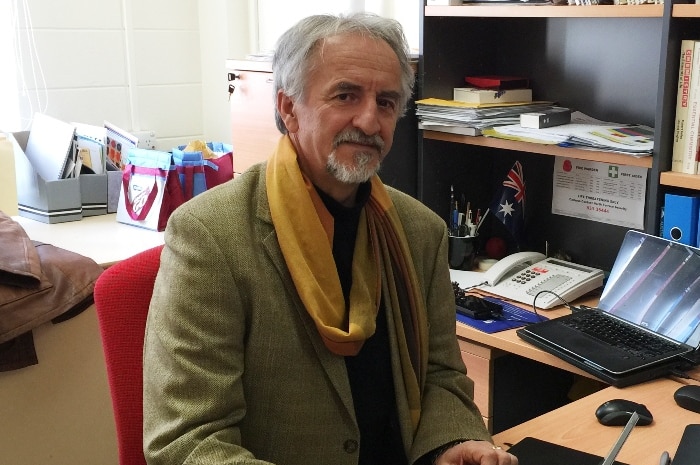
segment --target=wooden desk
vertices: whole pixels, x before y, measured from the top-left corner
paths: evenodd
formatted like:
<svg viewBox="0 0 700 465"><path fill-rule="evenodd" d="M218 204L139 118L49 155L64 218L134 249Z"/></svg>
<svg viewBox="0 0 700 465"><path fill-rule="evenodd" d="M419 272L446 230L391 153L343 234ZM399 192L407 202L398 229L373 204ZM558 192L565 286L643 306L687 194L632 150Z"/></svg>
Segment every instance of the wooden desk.
<svg viewBox="0 0 700 465"><path fill-rule="evenodd" d="M11 217L23 227L30 239L46 243L87 256L104 267L120 261L137 253L164 243L164 233L116 222L116 214L109 214L83 218L79 221L50 224L37 221L21 216Z"/></svg>
<svg viewBox="0 0 700 465"><path fill-rule="evenodd" d="M470 346L475 346L487 347L495 350L514 354L580 375L591 378L595 378L586 372L570 364L555 356L545 352L521 339L516 333L516 329L508 330L490 334L478 330L460 322L456 322L456 332L463 349ZM563 307L539 312L548 318L552 318L570 313L568 309Z"/></svg>
<svg viewBox="0 0 700 465"><path fill-rule="evenodd" d="M616 459L632 465L658 465L660 454L665 450L674 455L686 424L700 423L700 414L688 411L677 406L672 395L683 384L675 380L664 378L624 388L609 387L541 416L495 435L494 441L505 448L509 444L514 444L528 436L602 456L606 455L619 436L622 427L607 427L599 424L594 414L597 407L605 401L616 398L629 399L646 405L654 417L654 422L648 426L635 426Z"/></svg>
<svg viewBox="0 0 700 465"><path fill-rule="evenodd" d="M474 381L474 399L481 412L485 422L490 431L494 432L494 403L495 361L500 357L507 354L512 354L594 380L598 383L597 378L559 358L543 351L518 337L514 329L489 334L457 321L456 330L463 360L467 368L469 377ZM566 307L558 307L550 310L538 310L539 313L548 318L552 318L570 313ZM594 306L598 298L586 298L576 302Z"/></svg>

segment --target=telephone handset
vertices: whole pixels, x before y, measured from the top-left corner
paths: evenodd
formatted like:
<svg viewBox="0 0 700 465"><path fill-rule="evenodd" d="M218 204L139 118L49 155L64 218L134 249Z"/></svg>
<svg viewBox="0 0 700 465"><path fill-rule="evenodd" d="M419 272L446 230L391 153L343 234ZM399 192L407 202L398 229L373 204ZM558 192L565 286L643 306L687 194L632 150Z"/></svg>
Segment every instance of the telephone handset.
<svg viewBox="0 0 700 465"><path fill-rule="evenodd" d="M549 257L537 252L517 252L498 261L483 275L485 284L477 287L487 292L519 302L536 306L541 309L546 309L569 302L597 288L602 286L604 274L601 270Z"/></svg>
<svg viewBox="0 0 700 465"><path fill-rule="evenodd" d="M537 252L532 252L526 251L512 254L500 260L485 272L484 281L490 286L494 286L500 282L505 276L514 274L518 271L522 270L533 264L546 259L545 255Z"/></svg>

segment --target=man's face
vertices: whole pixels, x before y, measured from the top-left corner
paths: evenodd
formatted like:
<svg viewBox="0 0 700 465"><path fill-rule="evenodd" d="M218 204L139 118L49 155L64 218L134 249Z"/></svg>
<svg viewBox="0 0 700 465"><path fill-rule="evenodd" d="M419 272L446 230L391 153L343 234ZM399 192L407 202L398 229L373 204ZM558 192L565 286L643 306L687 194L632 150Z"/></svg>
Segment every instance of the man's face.
<svg viewBox="0 0 700 465"><path fill-rule="evenodd" d="M295 102L289 102L287 116L282 111L290 135L299 153L299 162L302 170L322 189L336 183L355 184L366 181L379 169L380 163L391 147L396 123L399 116L398 109L400 101L400 66L397 56L385 42L356 35L345 35L330 38L320 45L309 74L303 97Z"/></svg>

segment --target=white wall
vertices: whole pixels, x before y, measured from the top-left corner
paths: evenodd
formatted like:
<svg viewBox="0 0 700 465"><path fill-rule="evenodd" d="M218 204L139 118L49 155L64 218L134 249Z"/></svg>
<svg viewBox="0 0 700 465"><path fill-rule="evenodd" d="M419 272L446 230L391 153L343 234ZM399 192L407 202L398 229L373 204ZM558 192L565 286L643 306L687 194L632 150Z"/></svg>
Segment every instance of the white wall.
<svg viewBox="0 0 700 465"><path fill-rule="evenodd" d="M401 22L410 45L412 49L418 50L419 5L422 0L307 0L301 1L277 0L257 0L259 19L259 50L272 50L279 35L299 20L311 14L322 14L327 13L334 14L364 11L372 12L396 19Z"/></svg>
<svg viewBox="0 0 700 465"><path fill-rule="evenodd" d="M210 85L210 77L203 79L203 70L216 51L210 45L222 43L218 55L225 55L226 42L200 33L200 4L199 0L181 0L174 2L167 0L33 0L28 5L33 27L30 32L25 26L25 15L19 11L22 65L30 92L20 94L20 108L23 126L27 127L34 112L40 109L50 115L63 120L101 125L105 120L130 131L155 130L159 148L167 149L195 138L205 138L204 82ZM226 31L226 15L210 15L222 23L213 29ZM226 93L222 92L223 111L220 104L218 111L226 116ZM212 126L212 134L218 137L230 134ZM200 40L207 40L210 53L203 54ZM32 91L43 86L42 75L45 80L46 93ZM201 2L205 10L213 0ZM30 53L32 41L35 45L36 54Z"/></svg>
<svg viewBox="0 0 700 465"><path fill-rule="evenodd" d="M21 63L27 88L18 95L23 128L28 128L34 112L41 111L62 120L100 125L106 120L129 131L155 131L158 149L166 150L194 139L230 142L231 136L225 60L242 59L251 53L271 49L281 32L302 17L314 13L339 13L365 9L395 17L404 23L411 42L417 44L418 3L404 0L308 0L301 2L279 0L17 0L20 8L26 4L31 15L32 30L27 29L23 12L19 11Z"/></svg>

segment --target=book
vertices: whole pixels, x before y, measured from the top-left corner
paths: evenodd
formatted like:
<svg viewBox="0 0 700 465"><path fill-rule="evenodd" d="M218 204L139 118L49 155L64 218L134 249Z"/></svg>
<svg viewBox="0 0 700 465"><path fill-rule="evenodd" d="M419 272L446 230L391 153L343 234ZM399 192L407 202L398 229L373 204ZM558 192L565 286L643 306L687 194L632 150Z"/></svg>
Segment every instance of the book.
<svg viewBox="0 0 700 465"><path fill-rule="evenodd" d="M76 147L77 157L81 162L83 167L87 167L95 174L103 174L106 170L106 148L105 143L106 131L104 127L74 122L76 138Z"/></svg>
<svg viewBox="0 0 700 465"><path fill-rule="evenodd" d="M465 77L465 82L475 87L482 88L497 89L501 90L521 88L525 88L529 87L529 79L523 77L513 76L489 75L484 75L482 76L469 76Z"/></svg>
<svg viewBox="0 0 700 465"><path fill-rule="evenodd" d="M506 107L513 107L512 111L518 111L518 114L528 111L528 107L548 107L553 105L552 102L546 101L517 102L501 103L492 103L480 104L434 98L424 98L415 102L418 106L429 107L449 108L467 111L471 109L476 112L499 112L508 111ZM521 112L518 108L523 109Z"/></svg>
<svg viewBox="0 0 700 465"><path fill-rule="evenodd" d="M456 101L479 104L494 103L532 102L532 90L528 88L509 89L503 90L485 89L470 87L453 88L453 99Z"/></svg>
<svg viewBox="0 0 700 465"><path fill-rule="evenodd" d="M678 82L674 128L674 136L672 154L671 170L677 172L683 172L683 164L684 146L687 136L687 129L690 89L694 49L695 41L687 39L681 41L680 61L678 77Z"/></svg>
<svg viewBox="0 0 700 465"><path fill-rule="evenodd" d="M683 141L682 163L681 172L688 174L697 174L699 140L700 128L700 41L695 41L691 69L690 85L688 101L688 112L686 120Z"/></svg>
<svg viewBox="0 0 700 465"><path fill-rule="evenodd" d="M468 136L481 136L481 130L476 127L464 125L452 125L439 123L423 122L419 122L418 128L422 130L428 130Z"/></svg>
<svg viewBox="0 0 700 465"><path fill-rule="evenodd" d="M520 114L520 126L527 128L540 129L571 123L571 111L569 108L559 107L552 107L554 108L544 110L540 112L531 112Z"/></svg>
<svg viewBox="0 0 700 465"><path fill-rule="evenodd" d="M108 159L121 170L127 162L128 151L138 147L138 138L134 135L110 123L104 120L106 153Z"/></svg>

